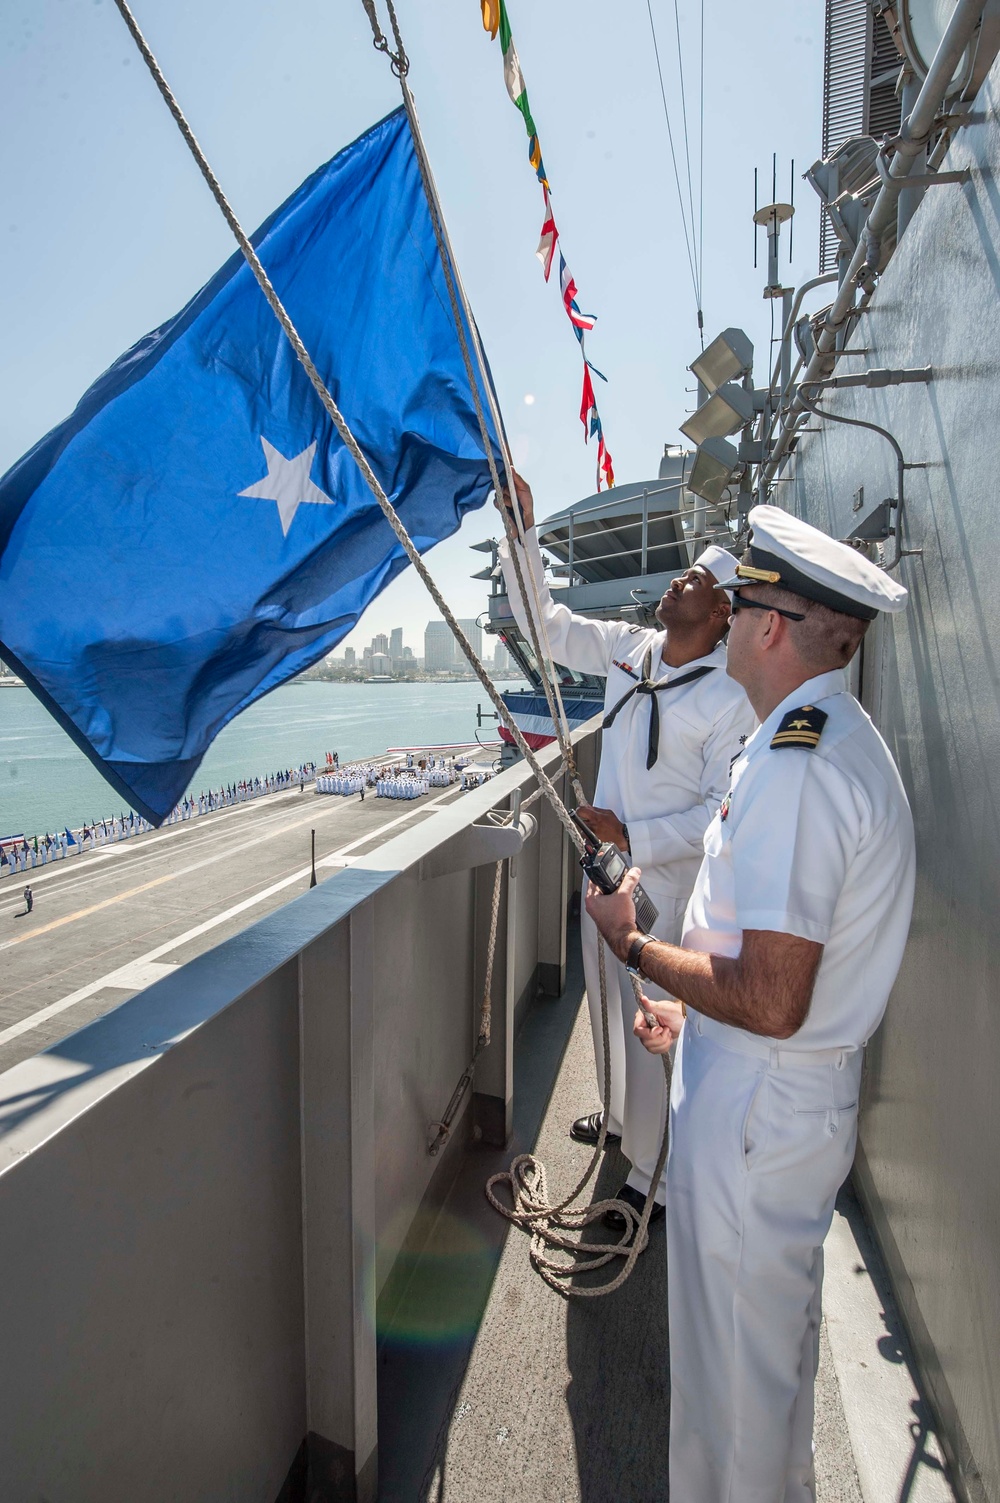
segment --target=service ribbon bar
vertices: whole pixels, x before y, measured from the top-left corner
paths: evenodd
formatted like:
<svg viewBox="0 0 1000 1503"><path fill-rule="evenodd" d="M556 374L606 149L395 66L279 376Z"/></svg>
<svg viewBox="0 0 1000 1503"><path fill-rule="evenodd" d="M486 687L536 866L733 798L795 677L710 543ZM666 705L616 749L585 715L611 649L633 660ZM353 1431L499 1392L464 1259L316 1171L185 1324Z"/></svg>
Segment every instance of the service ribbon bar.
<svg viewBox="0 0 1000 1503"><path fill-rule="evenodd" d="M541 234L536 252L545 280L549 280L560 237L552 209L550 185L544 167L536 125L532 116L526 87L512 36L505 0L481 0L483 25L493 40L499 35L503 58L505 84L511 101L522 115L528 137L528 157L543 191L544 213ZM560 289L564 307L580 346L583 363L583 384L580 414L586 443L593 436L597 442L597 491L601 490L603 483L610 487L615 483L612 459L606 445L591 378L591 371L602 380L607 380L587 358L583 335L594 327L596 317L581 311L577 299L577 288L560 247L558 251Z"/></svg>

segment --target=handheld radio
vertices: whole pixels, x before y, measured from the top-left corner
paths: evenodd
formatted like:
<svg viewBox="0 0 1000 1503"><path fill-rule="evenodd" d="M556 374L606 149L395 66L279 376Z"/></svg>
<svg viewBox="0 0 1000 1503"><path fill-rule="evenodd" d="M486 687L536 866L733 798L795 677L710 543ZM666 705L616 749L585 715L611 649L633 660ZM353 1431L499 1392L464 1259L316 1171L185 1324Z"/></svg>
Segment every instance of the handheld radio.
<svg viewBox="0 0 1000 1503"><path fill-rule="evenodd" d="M617 891L630 866L620 850L609 842L602 843L574 810L571 816L585 838L586 849L580 863L587 875L602 892L609 894ZM638 927L646 933L651 933L658 917L658 911L641 886L637 884L633 896Z"/></svg>
<svg viewBox="0 0 1000 1503"><path fill-rule="evenodd" d="M629 868L629 864L617 846L609 842L601 843L575 811L571 811L571 816L585 838L586 848L580 863L588 877L605 893L613 893L618 889ZM658 917L658 911L640 885L636 886L633 895L637 924L646 933L650 933ZM659 1025L659 1020L640 1002L639 1006L647 1025L652 1028Z"/></svg>

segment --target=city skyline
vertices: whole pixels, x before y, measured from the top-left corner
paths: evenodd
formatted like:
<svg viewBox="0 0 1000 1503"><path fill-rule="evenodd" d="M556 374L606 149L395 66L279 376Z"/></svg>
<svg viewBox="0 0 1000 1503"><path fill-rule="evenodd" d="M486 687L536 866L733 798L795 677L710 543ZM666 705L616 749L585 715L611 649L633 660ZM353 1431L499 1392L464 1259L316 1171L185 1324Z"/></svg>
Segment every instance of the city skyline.
<svg viewBox="0 0 1000 1503"><path fill-rule="evenodd" d="M327 657L342 662L347 666L378 673L398 672L400 663L423 664L424 668L438 671L465 667L465 660L447 623L441 618L430 618L422 632L419 652L403 640L403 627L392 627L389 632L374 632L367 643L357 645L347 638ZM487 635L476 618L460 618L457 623L470 641L478 656L486 663L502 669L508 666L511 657L500 637ZM359 632L350 634L356 639Z"/></svg>

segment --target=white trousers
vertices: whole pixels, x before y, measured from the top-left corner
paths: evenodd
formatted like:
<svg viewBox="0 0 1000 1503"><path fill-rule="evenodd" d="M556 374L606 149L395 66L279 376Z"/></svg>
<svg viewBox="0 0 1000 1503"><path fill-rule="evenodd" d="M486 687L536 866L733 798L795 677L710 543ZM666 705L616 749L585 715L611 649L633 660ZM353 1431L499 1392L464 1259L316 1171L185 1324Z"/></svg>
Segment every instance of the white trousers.
<svg viewBox="0 0 1000 1503"><path fill-rule="evenodd" d="M622 1152L632 1166L626 1182L645 1197L650 1187L666 1124L667 1096L662 1060L645 1050L632 1031L636 1008L633 990L625 968L605 945L611 1073L611 1099L603 1104L608 1113L608 1130L622 1135ZM604 1069L596 925L583 910L581 936L586 987L590 1011L599 1091L603 1091ZM660 913L655 928L657 939L678 943L687 901L648 889L648 894ZM664 999L670 994L643 980L643 991L653 999ZM665 1170L655 1198L660 1205L665 1203Z"/></svg>
<svg viewBox="0 0 1000 1503"><path fill-rule="evenodd" d="M682 1503L811 1503L815 1496L812 1443L814 1382L818 1357L823 1243L832 1221L835 1195L852 1167L856 1138L861 1051L846 1052L833 1062L787 1065L787 1050L757 1057L734 1050L739 1036L690 1012L677 1047L671 1094L671 1140L667 1179L667 1227L671 1400L669 1472L671 1497Z"/></svg>

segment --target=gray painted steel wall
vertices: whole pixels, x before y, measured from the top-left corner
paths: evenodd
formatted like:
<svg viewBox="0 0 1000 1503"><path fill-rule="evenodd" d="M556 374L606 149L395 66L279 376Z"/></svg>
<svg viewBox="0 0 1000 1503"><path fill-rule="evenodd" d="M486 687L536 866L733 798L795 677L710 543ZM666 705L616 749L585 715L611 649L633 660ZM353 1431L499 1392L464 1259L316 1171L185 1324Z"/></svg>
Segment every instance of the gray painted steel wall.
<svg viewBox="0 0 1000 1503"><path fill-rule="evenodd" d="M1000 972L1000 608L997 561L1000 411L1000 132L997 119L1000 73L996 68L978 98L972 126L960 134L945 167L973 167L969 185L931 188L908 229L851 344L870 353L840 360L838 369L934 366L932 385L836 394L830 409L880 422L897 436L908 462L927 462L928 469L908 471L905 546L923 551L902 563L900 577L912 593L908 611L885 621L864 645L862 696L898 761L912 802L917 832L919 876L910 942L884 1025L869 1049L857 1177L893 1270L930 1389L970 1498L1000 1499L1000 1243L998 979ZM835 536L846 536L866 512L897 491L891 448L876 435L829 424L803 440L778 499ZM851 502L862 485L865 506L855 514Z"/></svg>
<svg viewBox="0 0 1000 1503"><path fill-rule="evenodd" d="M406 832L50 1050L0 1076L0 1499L15 1503L44 1498L89 1503L141 1498L150 1503L273 1503L306 1436L313 1466L309 1498L374 1500L376 1473L375 1297L470 1142L468 1097L443 1154L428 1156L429 1124L440 1117L471 1054L478 1025L489 899L497 853L518 851L506 865L494 991L493 1039L477 1076L477 1101L498 1101L500 1132L515 1087L510 1072L515 1007L535 990L540 961L550 979L560 977L572 876L560 840L538 806L524 836L486 824L487 813L534 784L521 763ZM585 761L593 729L575 735ZM541 757L555 774L556 747Z"/></svg>

